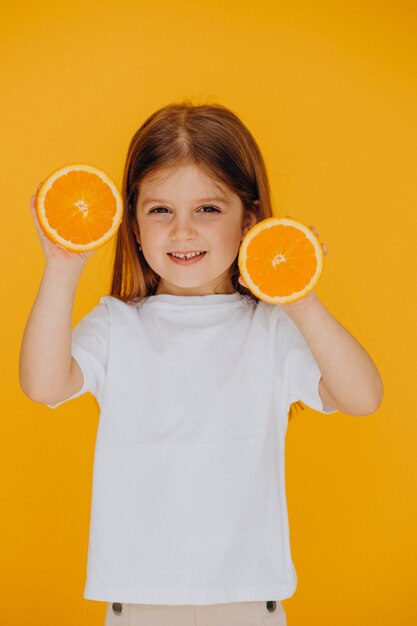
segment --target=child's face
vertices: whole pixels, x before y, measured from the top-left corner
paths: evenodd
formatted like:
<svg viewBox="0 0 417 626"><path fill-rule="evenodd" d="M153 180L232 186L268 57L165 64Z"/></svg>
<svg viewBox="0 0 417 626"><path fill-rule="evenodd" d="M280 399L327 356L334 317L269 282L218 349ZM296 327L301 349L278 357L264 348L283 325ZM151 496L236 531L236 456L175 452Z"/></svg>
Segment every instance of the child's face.
<svg viewBox="0 0 417 626"><path fill-rule="evenodd" d="M154 178L145 178L140 186L136 210L136 216L139 226L138 240L147 263L161 277L156 294L191 295L207 295L217 292L226 293L232 290L227 278L228 271L238 253L243 234L257 221L255 215L250 213L245 218L243 205L239 197L220 182L215 181L194 165L184 165L162 171ZM169 252L206 251L196 262L188 265L176 264Z"/></svg>

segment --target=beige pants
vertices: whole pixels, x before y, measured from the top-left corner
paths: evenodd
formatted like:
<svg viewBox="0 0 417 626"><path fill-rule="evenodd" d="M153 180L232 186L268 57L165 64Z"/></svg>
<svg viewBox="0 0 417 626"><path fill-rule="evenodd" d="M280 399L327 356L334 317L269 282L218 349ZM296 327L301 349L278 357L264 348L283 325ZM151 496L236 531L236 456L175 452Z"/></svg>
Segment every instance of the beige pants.
<svg viewBox="0 0 417 626"><path fill-rule="evenodd" d="M286 626L286 616L285 611L280 601L250 601L245 602L205 605L161 605L117 603L107 603L105 626Z"/></svg>

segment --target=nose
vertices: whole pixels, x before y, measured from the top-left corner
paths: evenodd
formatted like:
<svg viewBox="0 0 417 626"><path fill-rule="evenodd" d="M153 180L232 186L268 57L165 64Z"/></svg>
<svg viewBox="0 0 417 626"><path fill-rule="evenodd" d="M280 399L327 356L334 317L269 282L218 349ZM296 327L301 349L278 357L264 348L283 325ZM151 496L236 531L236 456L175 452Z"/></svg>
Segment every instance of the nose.
<svg viewBox="0 0 417 626"><path fill-rule="evenodd" d="M194 240L196 237L196 233L195 229L192 224L189 217L185 216L180 216L176 218L172 228L170 237L172 241L181 241Z"/></svg>

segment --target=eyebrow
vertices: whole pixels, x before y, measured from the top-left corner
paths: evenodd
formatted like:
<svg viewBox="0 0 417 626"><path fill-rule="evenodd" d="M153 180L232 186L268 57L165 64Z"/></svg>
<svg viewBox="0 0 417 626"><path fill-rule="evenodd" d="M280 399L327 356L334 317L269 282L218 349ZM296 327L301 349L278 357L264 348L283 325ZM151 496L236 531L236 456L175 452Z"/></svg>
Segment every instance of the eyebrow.
<svg viewBox="0 0 417 626"><path fill-rule="evenodd" d="M217 202L222 202L227 200L227 196L212 196L210 197L202 198L198 200L194 201L197 203L212 202L212 201ZM159 199L150 198L146 198L142 203L143 207L144 206L150 203L155 203L170 204L170 202L165 200Z"/></svg>

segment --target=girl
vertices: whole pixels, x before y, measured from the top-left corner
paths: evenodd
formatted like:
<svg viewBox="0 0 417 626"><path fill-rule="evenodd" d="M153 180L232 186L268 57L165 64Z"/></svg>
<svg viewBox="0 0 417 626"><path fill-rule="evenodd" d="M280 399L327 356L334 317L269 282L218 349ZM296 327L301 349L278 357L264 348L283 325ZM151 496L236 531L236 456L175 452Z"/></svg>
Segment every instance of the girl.
<svg viewBox="0 0 417 626"><path fill-rule="evenodd" d="M255 298L240 280L237 259L242 236L257 222L273 215L265 164L254 138L235 114L221 105L195 105L185 102L160 108L143 123L130 142L123 178L124 217L117 235L111 290L71 331L73 301L81 272L90 253L71 253L48 241L37 223L32 195L32 212L46 259L45 273L24 333L20 362L20 385L29 398L53 408L88 391L96 397L101 410L95 451L87 576L84 598L107 602L106 625L189 626L237 626L286 625L286 617L281 601L293 595L298 581L291 557L285 489L284 446L290 405L301 401L321 413L346 412L360 416L375 411L383 393L378 371L365 350L323 306L314 292L297 302L283 306L270 305Z"/></svg>

